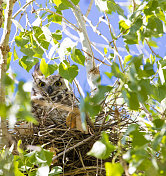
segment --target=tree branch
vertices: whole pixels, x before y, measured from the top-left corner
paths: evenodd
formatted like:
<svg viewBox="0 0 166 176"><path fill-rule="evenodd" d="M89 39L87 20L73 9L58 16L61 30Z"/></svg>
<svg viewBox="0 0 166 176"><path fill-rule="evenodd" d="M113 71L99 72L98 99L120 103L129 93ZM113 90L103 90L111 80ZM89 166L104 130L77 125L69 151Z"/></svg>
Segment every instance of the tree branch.
<svg viewBox="0 0 166 176"><path fill-rule="evenodd" d="M11 30L12 20L11 22L12 16L13 8L15 1L16 0L8 0L7 2L7 6L5 12L5 16L4 27L2 37L0 43L0 61L1 59L0 68L0 72L1 70L0 77L0 103L3 104L5 103L5 89L4 80L6 75L7 67L7 62L8 52L10 51L9 42L9 38ZM5 117L1 117L1 132L0 132L2 135L2 145L9 145L9 142L11 139L8 132L7 127L7 123Z"/></svg>
<svg viewBox="0 0 166 176"><path fill-rule="evenodd" d="M50 13L55 14L62 18L71 25L78 31L79 31L79 28L78 28L64 17L61 15L57 13L46 8L42 8L35 10L38 11L45 11Z"/></svg>
<svg viewBox="0 0 166 176"><path fill-rule="evenodd" d="M95 94L97 90L98 86L100 83L100 81L98 81L100 78L100 73L98 67L97 68L94 59L94 55L92 50L91 45L87 32L84 17L83 19L83 15L80 10L79 5L77 8L73 8L72 10L76 18L80 31L78 31L78 32L82 46L82 48L85 52L85 57L86 57L85 63L87 76L87 80L93 94ZM90 55L90 56L87 54L86 53L89 53ZM79 11L78 9L79 7ZM93 91L94 90L96 91Z"/></svg>
<svg viewBox="0 0 166 176"><path fill-rule="evenodd" d="M0 29L3 23L3 10L2 6L3 0L0 0Z"/></svg>
<svg viewBox="0 0 166 176"><path fill-rule="evenodd" d="M34 1L36 0L32 0L28 2L21 8L12 16L13 19L22 11L30 4Z"/></svg>
<svg viewBox="0 0 166 176"><path fill-rule="evenodd" d="M111 25L107 14L105 12L105 15L107 19L110 32L113 37L112 29L111 31ZM124 71L121 60L120 56L118 55L118 58L119 62L122 72L124 72ZM113 38L113 42L115 49L115 51L118 53L118 51L115 40Z"/></svg>
<svg viewBox="0 0 166 176"><path fill-rule="evenodd" d="M87 18L89 14L92 7L92 5L94 1L95 0L91 0L88 8L85 15Z"/></svg>

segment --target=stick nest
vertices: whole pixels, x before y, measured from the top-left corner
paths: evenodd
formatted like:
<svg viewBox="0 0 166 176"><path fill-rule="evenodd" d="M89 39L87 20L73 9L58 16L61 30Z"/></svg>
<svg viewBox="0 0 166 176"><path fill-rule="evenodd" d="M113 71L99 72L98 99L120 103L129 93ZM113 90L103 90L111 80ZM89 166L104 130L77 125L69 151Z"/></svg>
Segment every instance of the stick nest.
<svg viewBox="0 0 166 176"><path fill-rule="evenodd" d="M108 158L110 159L104 160L97 159L94 157L86 155L91 149L94 143L101 138L101 132L105 131L109 132L109 139L112 144L116 146L119 140L123 136L121 135L130 123L133 123L129 117L129 114L125 108L123 106L113 109L109 108L106 112L99 113L92 127L89 128L89 133L85 134L79 131L74 129L70 129L70 128L66 126L65 122L61 124L50 124L49 121L46 123L31 127L30 130L26 128L23 128L24 133L20 131L20 127L15 129L15 131L12 135L15 140L17 141L21 139L25 149L28 145L33 146L41 145L44 148L54 152L53 163L54 166L61 166L63 169L63 174L61 175L80 176L84 175L91 176L95 176L96 174L101 175L105 175L105 170L104 165L105 161L111 161L115 153L114 153Z"/></svg>

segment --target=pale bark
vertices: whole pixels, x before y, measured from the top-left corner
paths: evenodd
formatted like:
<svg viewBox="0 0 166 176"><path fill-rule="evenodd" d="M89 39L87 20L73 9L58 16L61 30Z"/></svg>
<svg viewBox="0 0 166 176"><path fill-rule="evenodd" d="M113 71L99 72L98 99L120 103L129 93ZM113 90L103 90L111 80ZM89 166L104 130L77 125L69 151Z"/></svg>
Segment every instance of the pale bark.
<svg viewBox="0 0 166 176"><path fill-rule="evenodd" d="M85 51L84 54L86 58L85 63L87 76L87 80L92 92L92 96L93 95L97 92L98 85L100 85L100 74L99 69L96 65L94 59L93 51L92 50L91 45L87 32L85 21L84 17L78 5L76 6L69 0L67 1L70 2L73 7L72 10L74 14L77 21L78 26L79 30L77 31L79 35L82 46L83 51Z"/></svg>
<svg viewBox="0 0 166 176"><path fill-rule="evenodd" d="M9 38L11 30L12 21L11 20L12 16L13 8L15 1L16 0L8 0L7 2L7 6L5 10L5 17L3 33L1 38L0 45L0 105L5 104L5 89L4 80L6 75L7 67L7 62L8 52L10 51L9 42ZM2 141L1 139L0 144L1 142L0 146L7 145L9 144L10 137L8 133L7 127L7 123L5 117L1 117L1 137Z"/></svg>

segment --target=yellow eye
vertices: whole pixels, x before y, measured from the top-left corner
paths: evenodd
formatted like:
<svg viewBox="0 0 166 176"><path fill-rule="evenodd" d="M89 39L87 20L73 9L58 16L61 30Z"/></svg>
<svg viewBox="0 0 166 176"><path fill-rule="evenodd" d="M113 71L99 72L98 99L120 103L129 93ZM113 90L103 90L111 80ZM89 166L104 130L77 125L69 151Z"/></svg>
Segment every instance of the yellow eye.
<svg viewBox="0 0 166 176"><path fill-rule="evenodd" d="M62 82L60 81L56 81L55 84L55 86L60 87L62 84Z"/></svg>
<svg viewBox="0 0 166 176"><path fill-rule="evenodd" d="M44 87L45 85L45 83L44 82L40 82L39 85L40 87Z"/></svg>

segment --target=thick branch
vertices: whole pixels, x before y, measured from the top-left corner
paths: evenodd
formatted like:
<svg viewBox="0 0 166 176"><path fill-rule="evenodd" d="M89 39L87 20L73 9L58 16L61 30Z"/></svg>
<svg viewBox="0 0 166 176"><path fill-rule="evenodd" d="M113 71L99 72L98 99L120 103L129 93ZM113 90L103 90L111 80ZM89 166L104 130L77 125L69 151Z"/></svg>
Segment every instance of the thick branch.
<svg viewBox="0 0 166 176"><path fill-rule="evenodd" d="M11 30L12 21L11 21L13 9L14 4L15 0L8 0L7 2L7 6L5 12L5 19L3 33L0 44L0 79L0 104L5 103L5 90L4 79L6 75L7 67L7 60L8 52L10 51L9 42L9 38ZM2 145L8 145L9 139L10 139L9 136L7 128L6 121L3 116L2 118L1 116L1 127L2 141Z"/></svg>
<svg viewBox="0 0 166 176"><path fill-rule="evenodd" d="M96 66L95 64L93 52L91 46L91 45L87 32L84 18L78 5L76 9L74 5L73 9L72 9L77 21L78 26L80 30L81 31L78 31L79 36L81 41L82 47L82 48L85 52L84 51L86 59L85 63L87 76L87 80L92 91L94 95L96 91L93 91L93 90L97 90L97 88L100 83L99 78L100 80L100 74L99 70ZM67 1L71 2L69 0ZM88 53L90 54L87 54Z"/></svg>

